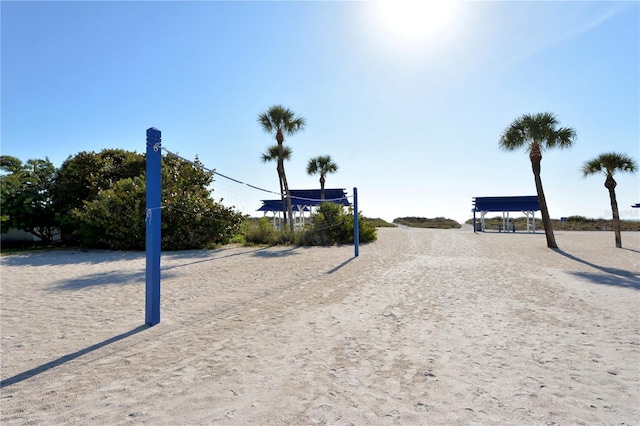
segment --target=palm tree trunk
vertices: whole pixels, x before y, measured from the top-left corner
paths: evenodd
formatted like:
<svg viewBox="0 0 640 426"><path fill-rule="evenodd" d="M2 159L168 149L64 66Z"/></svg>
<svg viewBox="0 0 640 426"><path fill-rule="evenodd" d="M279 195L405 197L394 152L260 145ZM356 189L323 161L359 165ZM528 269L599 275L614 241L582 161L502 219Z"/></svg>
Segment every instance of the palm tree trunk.
<svg viewBox="0 0 640 426"><path fill-rule="evenodd" d="M325 197L325 182L326 180L324 176L322 174L320 178L321 190L321 201L324 201Z"/></svg>
<svg viewBox="0 0 640 426"><path fill-rule="evenodd" d="M283 181L285 193L286 194L287 206L289 221L290 230L293 232L294 228L294 223L292 207L292 202L290 194L287 180L283 169Z"/></svg>
<svg viewBox="0 0 640 426"><path fill-rule="evenodd" d="M281 174L279 168L278 171L279 181L281 200L283 216L283 223L285 227L286 225L286 217L287 219L286 210L286 204L285 200L283 184Z"/></svg>
<svg viewBox="0 0 640 426"><path fill-rule="evenodd" d="M285 209L285 204L283 199L283 214L285 218L284 222L285 228L289 221L291 231L293 231L293 225L292 208L288 185L284 168L284 148L283 144L284 140L284 136L281 128L278 128L276 135L276 139L278 146L278 169L281 187L281 194L283 194L282 189L284 189L284 195L287 200L287 209Z"/></svg>
<svg viewBox="0 0 640 426"><path fill-rule="evenodd" d="M540 175L541 165L541 154L539 159L534 158L536 157L531 158L532 166L539 204L548 247L553 249L558 248L555 239L552 227L552 225L547 206Z"/></svg>
<svg viewBox="0 0 640 426"><path fill-rule="evenodd" d="M609 193L612 211L614 232L615 236L615 244L617 248L622 248L621 237L621 226L615 190L617 183L610 174L608 175L605 182L605 187L608 189Z"/></svg>
<svg viewBox="0 0 640 426"><path fill-rule="evenodd" d="M280 190L282 205L283 223L286 228L287 222L287 211L285 198L286 194L284 190L284 183L283 185L284 180L283 175L284 177L284 171L282 166L281 168L281 163L278 158L278 164L277 168L279 179Z"/></svg>

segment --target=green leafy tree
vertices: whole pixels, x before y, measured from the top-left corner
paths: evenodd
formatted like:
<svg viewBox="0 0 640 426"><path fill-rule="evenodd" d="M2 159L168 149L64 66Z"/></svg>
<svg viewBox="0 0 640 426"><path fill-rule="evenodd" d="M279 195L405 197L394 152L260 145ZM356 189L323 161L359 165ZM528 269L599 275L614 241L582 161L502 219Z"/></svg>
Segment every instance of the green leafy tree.
<svg viewBox="0 0 640 426"><path fill-rule="evenodd" d="M85 202L95 200L100 192L108 189L122 179L133 178L144 175L146 167L145 155L120 149L105 149L97 153L84 151L67 158L57 172L52 192L53 201L63 241L68 242L77 242L77 238L73 235L81 228L77 216L70 213L75 209L82 208Z"/></svg>
<svg viewBox="0 0 640 426"><path fill-rule="evenodd" d="M163 160L162 168L163 184L163 197L165 208L162 213L163 220L162 245L165 250L178 250L196 248L204 248L210 245L225 244L238 232L245 218L238 211L234 210L234 206L226 207L213 199L212 192L208 189L214 180L214 172L207 172L201 167L202 163L196 158L194 162L195 166L189 163L172 156L165 156Z"/></svg>
<svg viewBox="0 0 640 426"><path fill-rule="evenodd" d="M275 138L278 146L278 151L277 170L280 183L287 201L287 210L283 211L285 218L285 224L289 221L290 230L293 231L294 222L293 221L293 212L291 198L289 195L289 188L284 167L284 144L285 134L288 136L303 130L306 124L304 117L298 116L291 110L280 105L276 105L271 107L265 112L259 115L258 120L264 131L270 134L275 134Z"/></svg>
<svg viewBox="0 0 640 426"><path fill-rule="evenodd" d="M9 228L13 228L29 232L36 236L44 243L52 242L57 230L54 208L52 204L51 193L55 172L55 168L48 158L44 160L38 159L31 159L24 163L16 157L8 156L0 156L0 170L3 174L0 178L0 204L2 208L2 232L6 232Z"/></svg>
<svg viewBox="0 0 640 426"><path fill-rule="evenodd" d="M505 130L499 139L499 147L506 151L512 151L523 149L528 152L531 163L548 247L557 248L550 217L544 193L540 174L541 170L542 151L555 148L567 148L572 146L576 133L574 129L565 127L558 127L559 123L555 115L551 113L546 112L535 114L525 114L513 121Z"/></svg>
<svg viewBox="0 0 640 426"><path fill-rule="evenodd" d="M310 159L307 166L307 173L310 175L319 174L321 178L319 178L321 190L321 200L325 200L325 189L326 175L330 173L335 173L338 169L338 165L332 160L331 156L328 155L324 156L320 156Z"/></svg>
<svg viewBox="0 0 640 426"><path fill-rule="evenodd" d="M280 147L276 144L268 147L266 152L261 155L261 159L263 163L274 161L278 164L279 153ZM281 201L282 199L282 211L286 212L286 205L284 194L283 181L279 178ZM286 146L283 146L283 159L288 161L293 153L290 148ZM286 219L286 213L285 214Z"/></svg>
<svg viewBox="0 0 640 426"><path fill-rule="evenodd" d="M84 206L73 210L71 215L78 220L78 229L76 233L83 245L94 248L100 248L116 250L144 250L146 241L145 215L146 207L146 188L144 180L140 177L122 179L107 189L100 191L92 201L85 201Z"/></svg>
<svg viewBox="0 0 640 426"><path fill-rule="evenodd" d="M198 159L193 164L172 156L165 156L162 162L162 196L163 202L161 215L162 225L162 250L176 250L202 248L217 244L225 244L239 231L243 218L241 214L214 201L208 188L213 181L213 173L204 171ZM85 201L83 207L73 210L73 216L80 224L78 234L83 244L88 246L122 250L142 250L145 246L146 220L153 220L159 213L153 211L149 217L146 212L146 183L142 174L133 178L121 179L107 189L101 190L92 201Z"/></svg>
<svg viewBox="0 0 640 426"><path fill-rule="evenodd" d="M632 157L621 153L611 152L601 154L597 157L584 163L582 171L584 177L596 174L604 174L606 178L604 184L608 191L612 210L613 220L613 225L615 236L615 243L617 248L622 248L621 235L621 226L615 190L617 183L612 175L618 172L628 172L632 173L638 171L638 165Z"/></svg>
<svg viewBox="0 0 640 426"><path fill-rule="evenodd" d="M4 155L0 157L0 171L3 173L0 176L0 222L3 233L7 232L10 226L9 223L11 215L9 214L13 200L17 193L21 192L22 186L22 174L24 167L21 160L12 156Z"/></svg>

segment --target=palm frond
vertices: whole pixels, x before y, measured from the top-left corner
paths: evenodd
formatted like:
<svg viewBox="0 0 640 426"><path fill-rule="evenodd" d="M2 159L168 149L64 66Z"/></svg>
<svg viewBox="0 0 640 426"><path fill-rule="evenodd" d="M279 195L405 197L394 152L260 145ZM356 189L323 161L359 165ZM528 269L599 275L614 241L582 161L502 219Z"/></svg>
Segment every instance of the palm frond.
<svg viewBox="0 0 640 426"><path fill-rule="evenodd" d="M291 112L291 116L288 121L284 123L283 129L286 134L290 135L300 130L303 130L306 124L306 121L304 117L298 117L292 120L293 114Z"/></svg>
<svg viewBox="0 0 640 426"><path fill-rule="evenodd" d="M584 163L581 169L582 172L584 177L594 174L600 173L603 171L602 166L602 165L598 159L593 159Z"/></svg>
<svg viewBox="0 0 640 426"><path fill-rule="evenodd" d="M279 154L279 145L275 144L268 147L266 152L261 155L261 158L263 162L277 161ZM283 146L283 159L288 160L291 158L292 152L291 148L287 146Z"/></svg>
<svg viewBox="0 0 640 426"><path fill-rule="evenodd" d="M576 134L575 130L571 128L562 127L556 131L550 131L546 139L546 148L560 148L562 149L571 147L575 140Z"/></svg>
<svg viewBox="0 0 640 426"><path fill-rule="evenodd" d="M296 132L303 129L306 124L304 117L295 117L295 113L291 110L281 105L274 105L269 108L263 113L259 115L258 120L264 131L268 133L273 133L279 130L288 135L294 134Z"/></svg>
<svg viewBox="0 0 640 426"><path fill-rule="evenodd" d="M524 114L513 121L505 130L501 136L499 142L499 147L506 151L511 151L523 148L529 152L535 147L540 150L558 147L559 148L570 148L575 140L576 134L574 129L565 127L557 128L559 123L557 118L553 113L547 112L533 114Z"/></svg>
<svg viewBox="0 0 640 426"><path fill-rule="evenodd" d="M307 174L312 175L317 173L318 169L318 164L315 158L311 158L313 159L310 159L307 165Z"/></svg>
<svg viewBox="0 0 640 426"><path fill-rule="evenodd" d="M521 120L514 120L505 130L501 136L499 142L499 147L503 150L508 151L512 151L523 148L527 148L527 140L526 129Z"/></svg>
<svg viewBox="0 0 640 426"><path fill-rule="evenodd" d="M268 117L267 113L264 113L259 115L258 121L262 127L264 131L268 133L272 133L274 130L274 128L269 116Z"/></svg>
<svg viewBox="0 0 640 426"><path fill-rule="evenodd" d="M632 173L638 170L638 166L635 160L627 154L612 152L601 154L597 157L584 163L582 170L583 174L585 177L592 174L603 173L606 175L612 175L618 172L628 172Z"/></svg>
<svg viewBox="0 0 640 426"><path fill-rule="evenodd" d="M307 166L307 173L310 175L318 173L322 176L326 176L326 174L336 172L338 169L338 165L335 163L330 155L323 155L325 156L320 156L310 159Z"/></svg>

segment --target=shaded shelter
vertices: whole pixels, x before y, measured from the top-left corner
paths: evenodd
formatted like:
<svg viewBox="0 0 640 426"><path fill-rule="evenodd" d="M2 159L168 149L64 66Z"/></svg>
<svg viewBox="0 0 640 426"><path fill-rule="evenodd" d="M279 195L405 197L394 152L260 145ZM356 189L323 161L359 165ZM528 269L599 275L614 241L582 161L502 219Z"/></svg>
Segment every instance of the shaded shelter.
<svg viewBox="0 0 640 426"><path fill-rule="evenodd" d="M503 220L502 226L498 230L507 232L511 229L510 224L509 212L519 211L525 214L527 221L527 232L535 232L535 211L540 210L538 196L503 196L501 197L477 197L473 198L473 214L474 232L480 230L485 232L485 215L489 212L502 212ZM480 222L476 222L476 212L480 212Z"/></svg>
<svg viewBox="0 0 640 426"><path fill-rule="evenodd" d="M309 189L307 190L290 190L291 199L295 225L304 226L305 215L310 216L314 209L324 202L332 202L349 208L351 205L346 194L345 189L325 189L325 196L324 201L321 197L321 189ZM265 217L270 212L273 216L273 221L274 227L279 227L282 210L282 200L278 199L276 200L261 200L263 204L257 211L262 211Z"/></svg>

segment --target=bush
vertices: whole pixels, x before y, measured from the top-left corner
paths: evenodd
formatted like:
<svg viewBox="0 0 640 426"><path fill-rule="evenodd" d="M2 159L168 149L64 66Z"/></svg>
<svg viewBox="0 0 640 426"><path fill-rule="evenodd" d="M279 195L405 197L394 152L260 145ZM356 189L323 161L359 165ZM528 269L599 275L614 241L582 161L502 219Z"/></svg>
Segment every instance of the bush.
<svg viewBox="0 0 640 426"><path fill-rule="evenodd" d="M312 217L312 221L313 225L308 229L304 230L298 241L298 245L317 245L354 244L354 233L353 214L344 212L343 206L333 203L323 203ZM375 226L367 221L359 214L359 242L364 243L371 242L377 240L377 231Z"/></svg>
<svg viewBox="0 0 640 426"><path fill-rule="evenodd" d="M169 156L163 160L162 211L152 211L152 220L160 214L162 223L161 242L162 250L177 250L205 248L228 243L239 231L244 218L240 213L213 200L207 187L213 180L213 174L202 170L184 161ZM112 184L110 188L99 190L96 196L90 201L85 200L83 206L72 211L73 217L80 226L74 235L79 237L81 244L88 247L118 250L144 250L146 243L146 183L143 177L135 177L122 179Z"/></svg>
<svg viewBox="0 0 640 426"><path fill-rule="evenodd" d="M420 217L405 217L401 218L397 218L393 220L393 223L399 224L411 227L429 228L444 229L460 228L461 226L458 222L453 220L442 217L437 217L432 219Z"/></svg>
<svg viewBox="0 0 640 426"><path fill-rule="evenodd" d="M120 180L109 189L100 192L94 201L85 201L83 208L72 210L72 216L79 221L80 226L76 233L84 245L95 248L104 248L116 250L144 250L146 241L145 236L145 183L141 178L137 177L133 179L129 178Z"/></svg>
<svg viewBox="0 0 640 426"><path fill-rule="evenodd" d="M277 239L277 233L275 229L268 218L264 217L257 221L247 221L245 224L244 237L246 244L250 245L259 244L263 244L272 245L276 243Z"/></svg>
<svg viewBox="0 0 640 426"><path fill-rule="evenodd" d="M333 203L323 203L312 217L305 229L292 232L287 229L278 233L267 218L258 219L254 218L247 219L244 231L244 238L247 244L253 244L313 246L329 246L339 244L354 244L353 214L345 212L343 206ZM377 230L375 225L359 215L359 237L361 244L377 240Z"/></svg>
<svg viewBox="0 0 640 426"><path fill-rule="evenodd" d="M584 222L593 221L593 219L587 219L586 217L577 215L573 215L575 216L571 216L567 217L567 222Z"/></svg>
<svg viewBox="0 0 640 426"><path fill-rule="evenodd" d="M397 225L392 223L387 222L383 219L379 218L371 218L365 217L364 220L368 223L372 224L376 227L397 227Z"/></svg>

